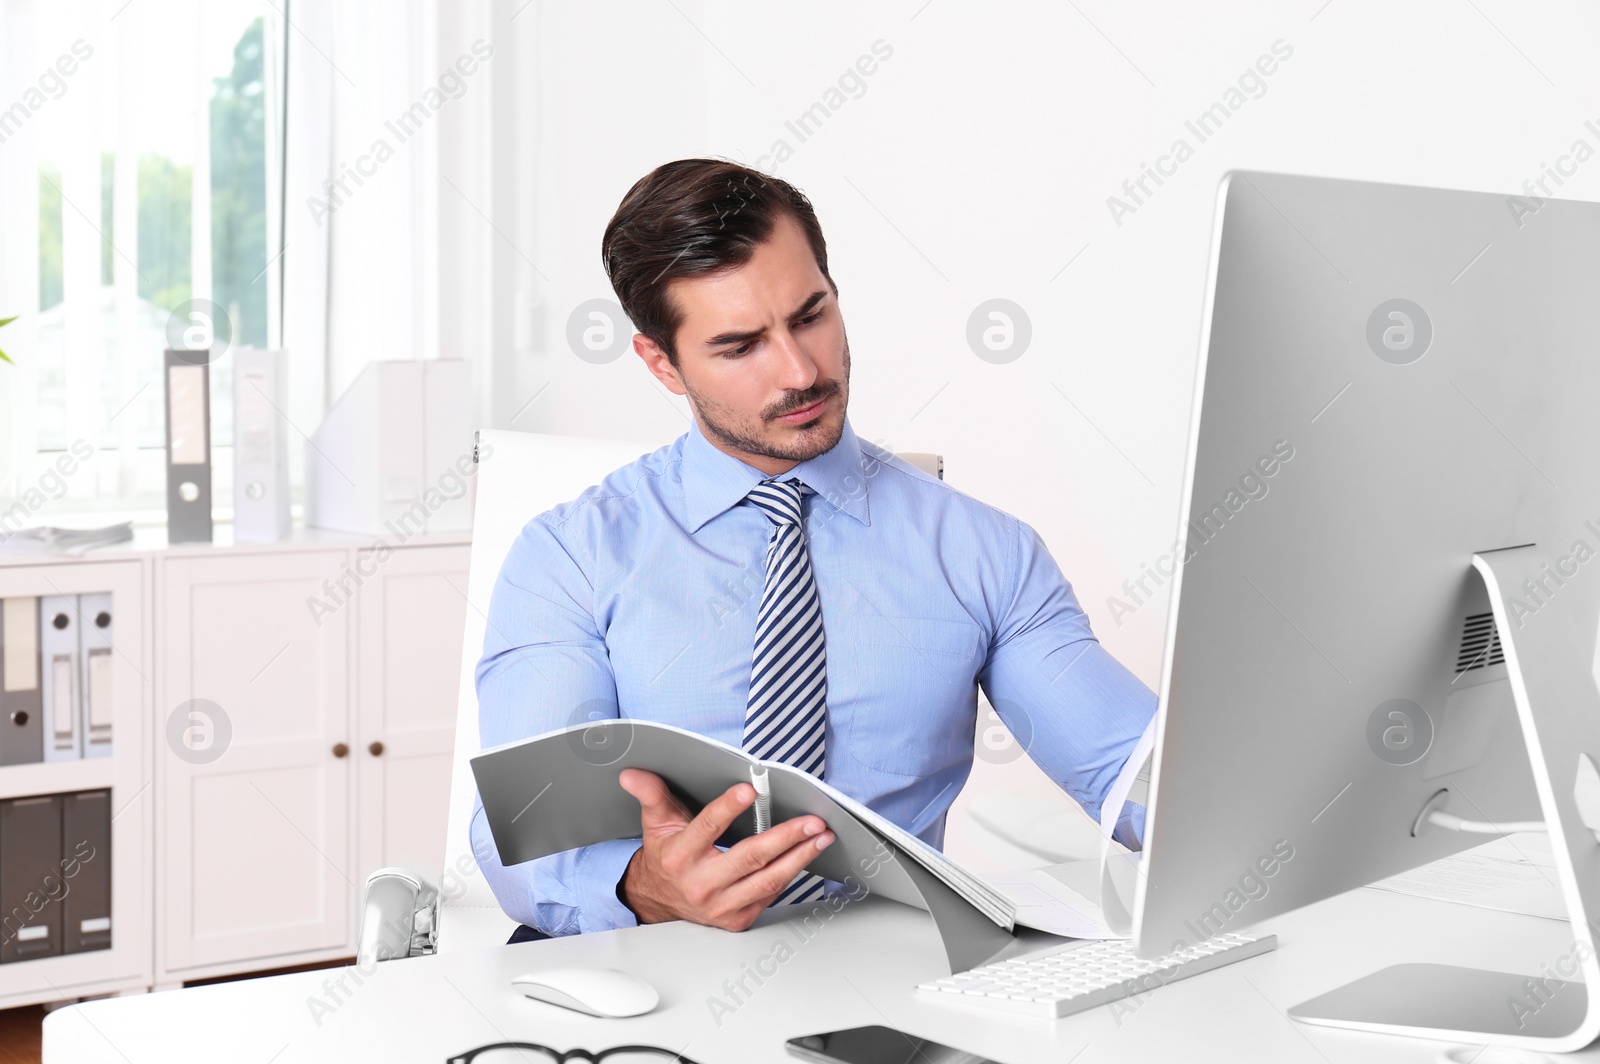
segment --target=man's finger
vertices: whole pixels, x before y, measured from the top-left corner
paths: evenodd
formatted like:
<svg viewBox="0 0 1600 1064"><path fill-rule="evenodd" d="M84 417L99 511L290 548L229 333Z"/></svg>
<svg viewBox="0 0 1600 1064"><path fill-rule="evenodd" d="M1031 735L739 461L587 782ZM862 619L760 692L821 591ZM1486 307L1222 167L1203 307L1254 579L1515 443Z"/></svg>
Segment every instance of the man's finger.
<svg viewBox="0 0 1600 1064"><path fill-rule="evenodd" d="M776 824L766 832L748 837L728 849L723 856L728 859L736 870L735 879L740 879L761 869L797 844L826 830L827 825L819 816L804 815Z"/></svg>
<svg viewBox="0 0 1600 1064"><path fill-rule="evenodd" d="M737 816L755 801L755 788L749 783L739 783L729 788L721 795L706 805L690 824L688 829L704 849L711 849Z"/></svg>
<svg viewBox="0 0 1600 1064"><path fill-rule="evenodd" d="M836 839L830 830L804 839L759 870L727 888L725 899L727 906L736 910L763 900L769 902L787 886L824 849Z"/></svg>
<svg viewBox="0 0 1600 1064"><path fill-rule="evenodd" d="M619 786L639 801L641 809L641 829L646 834L667 829L681 829L693 819L660 777L648 771L629 768L619 773Z"/></svg>

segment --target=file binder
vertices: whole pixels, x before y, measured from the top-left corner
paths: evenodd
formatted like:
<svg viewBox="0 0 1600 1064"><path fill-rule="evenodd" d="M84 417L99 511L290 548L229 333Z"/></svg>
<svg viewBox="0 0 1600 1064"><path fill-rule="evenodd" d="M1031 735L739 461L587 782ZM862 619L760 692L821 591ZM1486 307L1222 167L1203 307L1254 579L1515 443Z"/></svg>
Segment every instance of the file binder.
<svg viewBox="0 0 1600 1064"><path fill-rule="evenodd" d="M111 884L110 791L100 790L63 795L61 851L61 868L64 876L71 872L62 917L63 953L69 954L111 948Z"/></svg>
<svg viewBox="0 0 1600 1064"><path fill-rule="evenodd" d="M165 354L168 542L209 542L213 539L209 400L209 352L168 349Z"/></svg>
<svg viewBox="0 0 1600 1064"><path fill-rule="evenodd" d="M62 900L70 888L59 864L62 828L60 795L11 799L0 803L0 964L61 954L61 932Z"/></svg>
<svg viewBox="0 0 1600 1064"><path fill-rule="evenodd" d="M287 404L287 360L285 351L240 347L233 351L234 389L234 537L236 542L273 542L287 539L291 529L287 446L288 424L281 411Z"/></svg>
<svg viewBox="0 0 1600 1064"><path fill-rule="evenodd" d="M40 685L39 626L38 601L36 597L12 597L0 601L0 766L39 762L43 755L42 696Z"/></svg>
<svg viewBox="0 0 1600 1064"><path fill-rule="evenodd" d="M109 591L79 595L78 602L80 617L79 649L81 724L83 756L87 758L111 757L113 750L114 621L113 596Z"/></svg>
<svg viewBox="0 0 1600 1064"><path fill-rule="evenodd" d="M41 686L43 711L43 760L47 762L79 759L83 756L81 726L78 598L74 596L45 596L40 601L40 645L42 664Z"/></svg>

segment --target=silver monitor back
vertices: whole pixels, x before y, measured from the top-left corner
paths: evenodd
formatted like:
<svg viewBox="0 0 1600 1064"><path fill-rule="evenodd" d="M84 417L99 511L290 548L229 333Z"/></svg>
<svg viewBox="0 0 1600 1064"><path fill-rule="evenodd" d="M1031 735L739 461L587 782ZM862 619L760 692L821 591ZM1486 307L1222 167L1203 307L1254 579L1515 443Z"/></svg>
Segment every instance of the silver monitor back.
<svg viewBox="0 0 1600 1064"><path fill-rule="evenodd" d="M1541 811L1487 595L1471 564L1475 553L1535 543L1553 576L1526 590L1516 623L1534 626L1553 595L1582 617L1581 648L1594 648L1600 583L1600 205L1252 172L1230 172L1219 187L1196 391L1171 596L1143 871L1135 898L1135 941L1144 956L1237 928L1428 862L1486 840L1443 831L1411 833L1427 798L1448 786L1452 813L1479 820L1539 820Z"/></svg>

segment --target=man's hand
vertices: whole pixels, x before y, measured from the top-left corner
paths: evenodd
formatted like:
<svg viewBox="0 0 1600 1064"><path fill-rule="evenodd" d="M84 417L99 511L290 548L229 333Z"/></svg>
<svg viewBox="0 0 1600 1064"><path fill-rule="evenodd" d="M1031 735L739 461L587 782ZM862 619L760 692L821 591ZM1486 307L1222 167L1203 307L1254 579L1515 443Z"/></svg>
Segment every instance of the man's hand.
<svg viewBox="0 0 1600 1064"><path fill-rule="evenodd" d="M622 882L627 903L642 924L679 919L735 931L746 930L816 854L835 840L820 817L809 815L793 818L721 851L714 844L736 817L753 803L756 789L748 783L735 784L692 818L655 773L627 768L619 774L619 785L640 802L643 843L628 865Z"/></svg>

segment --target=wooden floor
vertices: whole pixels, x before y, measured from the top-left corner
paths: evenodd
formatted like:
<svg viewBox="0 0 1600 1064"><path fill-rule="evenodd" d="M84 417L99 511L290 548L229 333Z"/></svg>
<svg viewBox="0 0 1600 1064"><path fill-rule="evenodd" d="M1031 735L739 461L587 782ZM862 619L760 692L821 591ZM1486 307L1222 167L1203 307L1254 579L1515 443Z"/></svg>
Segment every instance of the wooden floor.
<svg viewBox="0 0 1600 1064"><path fill-rule="evenodd" d="M45 1013L42 1005L0 1010L0 1064L41 1064L41 1026Z"/></svg>
<svg viewBox="0 0 1600 1064"><path fill-rule="evenodd" d="M42 1023L46 1014L42 1004L0 1011L0 1064L41 1064ZM345 966L354 963L355 957L340 960L287 968L247 973L233 976L186 982L184 986L194 986L325 968Z"/></svg>

